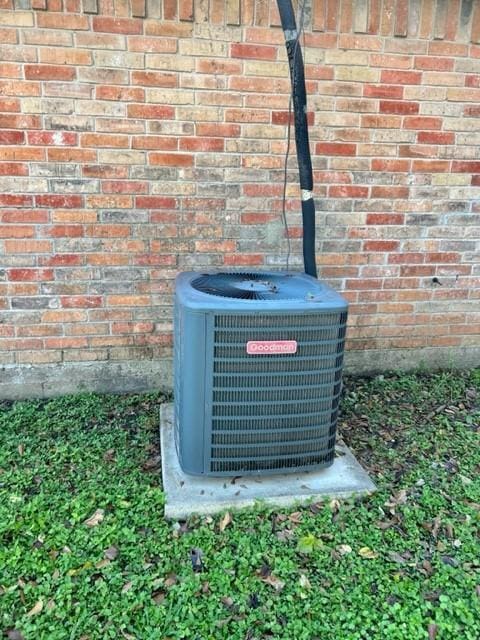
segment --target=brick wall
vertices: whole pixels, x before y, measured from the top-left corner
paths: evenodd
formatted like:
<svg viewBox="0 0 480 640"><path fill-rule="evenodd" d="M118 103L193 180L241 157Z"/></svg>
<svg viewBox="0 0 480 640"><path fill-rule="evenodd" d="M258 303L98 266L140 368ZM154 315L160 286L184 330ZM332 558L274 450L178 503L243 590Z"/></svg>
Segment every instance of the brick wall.
<svg viewBox="0 0 480 640"><path fill-rule="evenodd" d="M276 2L245 0L0 0L0 320L0 396L47 394L84 389L131 389L170 384L172 291L175 273L187 269L285 267L286 242L280 213L290 85ZM467 366L480 362L479 188L480 184L480 0L307 0L304 38L317 208L317 254L320 276L344 293L351 304L347 365L354 371L417 366ZM295 153L291 152L286 204L293 250L291 266L300 268L301 231Z"/></svg>

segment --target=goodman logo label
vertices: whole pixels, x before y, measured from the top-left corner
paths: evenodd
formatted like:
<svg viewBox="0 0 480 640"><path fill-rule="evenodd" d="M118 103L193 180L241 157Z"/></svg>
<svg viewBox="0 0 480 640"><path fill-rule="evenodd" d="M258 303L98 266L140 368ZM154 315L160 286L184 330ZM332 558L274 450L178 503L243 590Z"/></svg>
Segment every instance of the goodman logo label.
<svg viewBox="0 0 480 640"><path fill-rule="evenodd" d="M288 354L294 354L297 350L297 341L293 340L287 340L283 341L248 341L246 347L247 354L256 355Z"/></svg>

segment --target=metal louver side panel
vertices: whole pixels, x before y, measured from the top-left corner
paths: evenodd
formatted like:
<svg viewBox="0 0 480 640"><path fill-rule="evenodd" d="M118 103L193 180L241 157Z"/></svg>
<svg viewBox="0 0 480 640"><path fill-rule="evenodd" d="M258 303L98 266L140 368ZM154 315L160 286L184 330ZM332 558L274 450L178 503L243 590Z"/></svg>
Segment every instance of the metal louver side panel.
<svg viewBox="0 0 480 640"><path fill-rule="evenodd" d="M324 313L287 313L215 314L213 322L213 365L209 472L213 475L252 473L277 473L282 471L330 465L333 460L347 314L343 312ZM297 340L296 354L247 355L245 342L252 341Z"/></svg>

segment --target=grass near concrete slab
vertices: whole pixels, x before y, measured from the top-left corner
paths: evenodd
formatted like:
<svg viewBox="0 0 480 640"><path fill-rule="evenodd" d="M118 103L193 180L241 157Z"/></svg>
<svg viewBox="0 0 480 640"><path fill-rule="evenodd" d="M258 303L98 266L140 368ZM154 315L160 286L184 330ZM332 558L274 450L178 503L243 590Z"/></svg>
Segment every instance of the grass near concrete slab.
<svg viewBox="0 0 480 640"><path fill-rule="evenodd" d="M193 518L185 523L166 523L162 516L163 499L158 470L158 407L164 399L160 394L121 397L88 395L0 405L0 633L11 640L184 639L384 640L477 640L480 615L480 501L478 428L480 421L480 372L407 375L347 381L340 427L341 434L377 483L379 492L367 499L313 506L293 512L264 510L225 514L217 518Z"/></svg>

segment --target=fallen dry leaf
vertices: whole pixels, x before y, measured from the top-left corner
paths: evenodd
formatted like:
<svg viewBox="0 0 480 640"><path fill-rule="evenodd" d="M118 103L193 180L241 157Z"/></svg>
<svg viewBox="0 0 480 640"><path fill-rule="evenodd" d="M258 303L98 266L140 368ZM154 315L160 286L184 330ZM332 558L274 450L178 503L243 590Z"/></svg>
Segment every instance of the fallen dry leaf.
<svg viewBox="0 0 480 640"><path fill-rule="evenodd" d="M24 640L24 637L20 631L16 629L8 629L6 633L6 637L10 640Z"/></svg>
<svg viewBox="0 0 480 640"><path fill-rule="evenodd" d="M352 552L352 548L350 545L346 544L341 544L336 547L336 549L341 556L348 554Z"/></svg>
<svg viewBox="0 0 480 640"><path fill-rule="evenodd" d="M40 598L32 608L26 615L30 617L37 615L43 610L43 602Z"/></svg>
<svg viewBox="0 0 480 640"><path fill-rule="evenodd" d="M435 640L438 631L438 627L436 624L432 623L428 625L428 636L429 640Z"/></svg>
<svg viewBox="0 0 480 640"><path fill-rule="evenodd" d="M341 505L339 500L337 499L332 499L329 504L329 506L333 513L337 513L340 509L340 507Z"/></svg>
<svg viewBox="0 0 480 640"><path fill-rule="evenodd" d="M155 455L145 461L143 465L143 469L146 471L155 469L159 466L160 462L160 457L159 455Z"/></svg>
<svg viewBox="0 0 480 640"><path fill-rule="evenodd" d="M115 455L115 449L111 448L106 451L103 456L103 460L106 462L110 462L114 461Z"/></svg>
<svg viewBox="0 0 480 640"><path fill-rule="evenodd" d="M172 573L170 573L165 579L163 583L165 587L169 588L178 582L178 578L176 574Z"/></svg>
<svg viewBox="0 0 480 640"><path fill-rule="evenodd" d="M232 523L232 517L230 513L226 512L224 516L221 520L219 524L219 531L222 532Z"/></svg>
<svg viewBox="0 0 480 640"><path fill-rule="evenodd" d="M155 604L160 605L164 601L166 597L166 593L162 590L157 590L152 593L152 598L155 603Z"/></svg>
<svg viewBox="0 0 480 640"><path fill-rule="evenodd" d="M367 559L373 559L377 558L379 554L368 547L363 547L359 549L358 553L362 558Z"/></svg>
<svg viewBox="0 0 480 640"><path fill-rule="evenodd" d="M20 456L23 456L25 451L25 448L23 444L19 444L17 449Z"/></svg>
<svg viewBox="0 0 480 640"><path fill-rule="evenodd" d="M222 604L228 608L232 607L234 602L232 598L229 596L225 596L221 598L221 600Z"/></svg>
<svg viewBox="0 0 480 640"><path fill-rule="evenodd" d="M132 588L133 584L133 582L129 581L125 583L122 588L121 591L122 594L126 593Z"/></svg>
<svg viewBox="0 0 480 640"><path fill-rule="evenodd" d="M101 523L103 521L104 517L104 510L102 509L97 509L89 518L84 521L85 526L94 527Z"/></svg>
<svg viewBox="0 0 480 640"><path fill-rule="evenodd" d="M308 578L305 574L301 574L299 578L299 583L301 587L305 589L309 589L311 588L311 584Z"/></svg>
<svg viewBox="0 0 480 640"><path fill-rule="evenodd" d="M270 574L261 578L262 581L272 587L275 591L279 592L280 591L284 588L285 584L284 582L277 577L272 574Z"/></svg>
<svg viewBox="0 0 480 640"><path fill-rule="evenodd" d="M294 512L289 515L288 518L292 523L297 524L301 523L302 519L302 513L300 512Z"/></svg>
<svg viewBox="0 0 480 640"><path fill-rule="evenodd" d="M104 552L104 557L109 560L114 560L118 555L119 551L117 547L113 545L109 546Z"/></svg>
<svg viewBox="0 0 480 640"><path fill-rule="evenodd" d="M95 567L98 569L101 569L109 565L111 561L107 558L105 558L95 563Z"/></svg>

